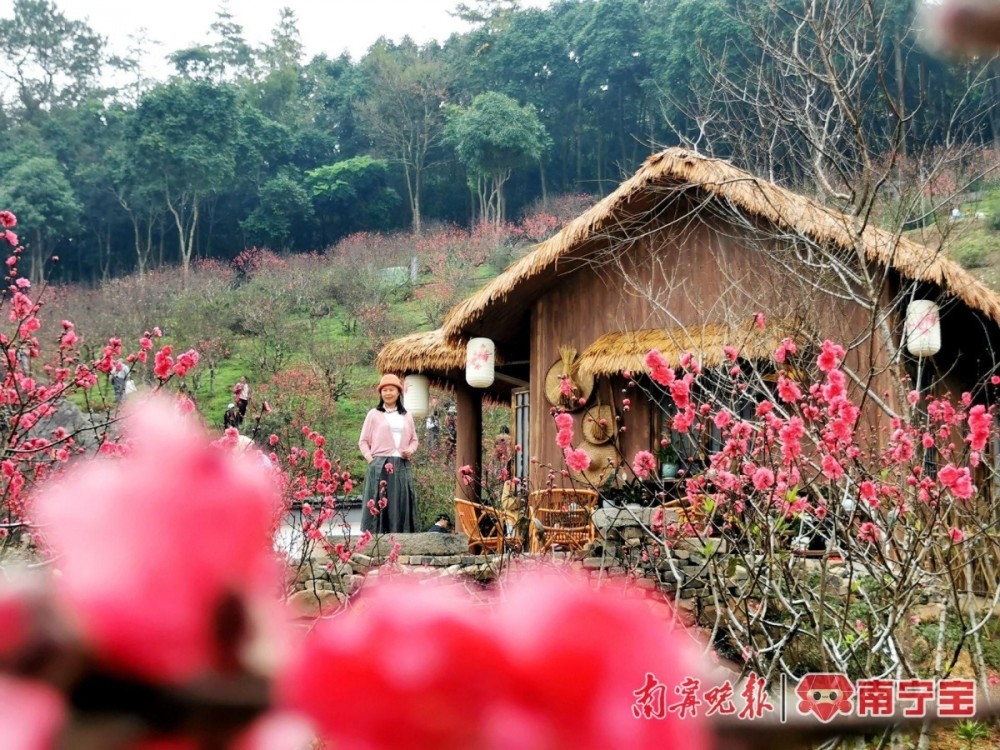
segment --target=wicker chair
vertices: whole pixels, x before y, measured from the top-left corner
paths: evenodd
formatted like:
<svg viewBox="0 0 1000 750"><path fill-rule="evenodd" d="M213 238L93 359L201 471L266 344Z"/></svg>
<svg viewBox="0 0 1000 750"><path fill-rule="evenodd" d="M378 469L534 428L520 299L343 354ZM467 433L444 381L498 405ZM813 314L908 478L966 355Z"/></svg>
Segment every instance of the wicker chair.
<svg viewBox="0 0 1000 750"><path fill-rule="evenodd" d="M529 504L531 539L531 551L542 553L560 547L575 551L582 550L586 544L594 540L595 532L591 517L599 497L597 492L589 489L551 489L532 492L529 497Z"/></svg>
<svg viewBox="0 0 1000 750"><path fill-rule="evenodd" d="M456 516L458 520L459 530L467 536L469 541L469 549L472 554L481 554L487 552L501 554L507 551L520 551L522 547L521 539L515 535L509 535L508 524L517 520L510 515L491 507L455 497Z"/></svg>

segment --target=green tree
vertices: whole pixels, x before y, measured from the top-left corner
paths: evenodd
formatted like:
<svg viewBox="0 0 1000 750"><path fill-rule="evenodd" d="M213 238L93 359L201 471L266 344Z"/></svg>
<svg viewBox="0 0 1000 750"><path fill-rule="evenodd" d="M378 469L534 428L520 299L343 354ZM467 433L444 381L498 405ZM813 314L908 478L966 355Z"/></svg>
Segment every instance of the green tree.
<svg viewBox="0 0 1000 750"><path fill-rule="evenodd" d="M302 229L304 225L311 225L314 219L313 205L309 191L292 175L286 172L268 180L262 185L259 193L260 205L240 224L250 244L282 250L294 249L295 245L295 237L304 235Z"/></svg>
<svg viewBox="0 0 1000 750"><path fill-rule="evenodd" d="M30 264L30 279L36 284L44 280L47 255L58 240L69 235L80 219L81 208L66 177L58 163L51 157L34 156L16 165L6 173L0 189L0 205L4 205L18 216L22 241L29 252Z"/></svg>
<svg viewBox="0 0 1000 750"><path fill-rule="evenodd" d="M642 52L641 40L642 18L639 0L592 3L589 21L573 39L572 52L579 62L582 103L590 125L589 147L594 150L598 184L602 190L607 186L603 183L610 178L612 187L618 183L620 165L631 165L641 160L651 145L642 146L642 141L648 141L648 126L642 82L648 75L648 66ZM619 165L613 172L612 165Z"/></svg>
<svg viewBox="0 0 1000 750"><path fill-rule="evenodd" d="M87 219L79 228L85 234L73 237L72 252L60 247L60 253L65 261L58 266L61 277L74 276L80 279L107 278L114 272L120 272L131 267L130 256L124 252L126 246L115 242L115 235L127 229L126 219L114 194L113 185L111 150L121 141L121 112L118 106L107 107L95 97L72 108L61 108L49 115L42 130L46 142L52 145L53 155L62 166Z"/></svg>
<svg viewBox="0 0 1000 750"><path fill-rule="evenodd" d="M399 194L387 185L388 171L387 162L364 155L307 171L306 180L313 197L323 230L323 240L328 243L340 237L357 231L382 228L392 223L392 216L399 203Z"/></svg>
<svg viewBox="0 0 1000 750"><path fill-rule="evenodd" d="M232 80L239 81L252 80L256 74L256 55L253 49L246 41L242 25L238 24L229 9L228 2L224 2L216 12L216 18L210 28L216 38L211 47L214 57L217 74L220 80Z"/></svg>
<svg viewBox="0 0 1000 750"><path fill-rule="evenodd" d="M504 187L515 169L538 161L549 144L548 136L533 108L520 106L512 98L497 92L487 92L476 97L468 107L451 109L448 125L448 137L468 173L470 187L475 191L479 204L479 220L483 223L501 224L505 217Z"/></svg>
<svg viewBox="0 0 1000 750"><path fill-rule="evenodd" d="M231 86L191 80L175 80L152 89L141 99L130 124L127 140L130 147L129 164L140 184L159 193L176 229L179 257L185 279L188 274L202 211L208 201L217 196L229 186L234 174L236 160L239 118L236 92Z"/></svg>
<svg viewBox="0 0 1000 750"><path fill-rule="evenodd" d="M161 194L160 185L135 167L133 144L122 134L133 128L131 120L135 113L122 109L109 111L108 123L119 135L108 149L106 156L106 167L108 171L109 190L127 218L130 229L128 240L133 247L135 254L135 268L140 278L144 277L152 262L155 234L162 236L165 208Z"/></svg>
<svg viewBox="0 0 1000 750"><path fill-rule="evenodd" d="M424 172L432 166L428 158L442 138L445 125L443 107L447 99L451 75L434 46L419 48L408 40L396 48L381 39L367 55L363 64L368 80L368 96L357 106L366 130L380 154L402 166L414 232L421 232L421 198Z"/></svg>
<svg viewBox="0 0 1000 750"><path fill-rule="evenodd" d="M0 73L14 84L20 104L28 120L37 120L40 113L59 105L72 105L89 97L97 88L104 57L104 40L84 22L69 20L50 0L13 0L13 18L0 21Z"/></svg>
<svg viewBox="0 0 1000 750"><path fill-rule="evenodd" d="M258 104L265 114L282 123L302 122L314 108L308 105L303 89L303 72L302 65L303 49L294 12L288 8L283 8L277 26L271 31L271 41L262 49L261 56L265 71L260 84L256 87Z"/></svg>
<svg viewBox="0 0 1000 750"><path fill-rule="evenodd" d="M584 109L580 86L580 65L573 46L573 40L589 19L590 5L566 1L553 3L548 9L502 10L499 18L480 21L481 26L468 34L453 51L452 65L459 73L458 91L498 91L533 106L553 141L553 146L540 162L542 198L546 198L548 181L558 191L577 190L584 173L584 163L592 154L582 147Z"/></svg>

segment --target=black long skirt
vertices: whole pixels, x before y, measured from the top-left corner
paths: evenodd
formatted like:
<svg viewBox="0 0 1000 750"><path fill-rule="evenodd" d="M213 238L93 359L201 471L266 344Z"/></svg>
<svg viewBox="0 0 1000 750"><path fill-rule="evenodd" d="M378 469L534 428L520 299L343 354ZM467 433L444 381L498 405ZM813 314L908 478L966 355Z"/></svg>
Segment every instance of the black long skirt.
<svg viewBox="0 0 1000 750"><path fill-rule="evenodd" d="M369 531L373 534L400 533L412 533L417 531L416 495L409 461L398 457L385 457L375 456L368 466L364 483L362 531ZM368 500L374 500L377 514L373 514L368 507ZM388 502L384 508L379 508L381 498Z"/></svg>

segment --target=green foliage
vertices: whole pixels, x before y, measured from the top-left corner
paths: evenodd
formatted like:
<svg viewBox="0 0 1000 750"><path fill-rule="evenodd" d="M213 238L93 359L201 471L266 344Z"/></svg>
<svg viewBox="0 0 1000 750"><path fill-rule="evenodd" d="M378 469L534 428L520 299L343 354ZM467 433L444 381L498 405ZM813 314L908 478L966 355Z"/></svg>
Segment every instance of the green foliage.
<svg viewBox="0 0 1000 750"><path fill-rule="evenodd" d="M397 191L387 185L388 167L387 162L364 155L310 170L306 174L306 181L321 219L335 234L342 235L392 223L391 218L400 201Z"/></svg>
<svg viewBox="0 0 1000 750"><path fill-rule="evenodd" d="M18 98L28 118L38 122L43 116L44 111L56 106L78 104L96 91L104 57L104 40L84 22L71 20L58 10L56 4L47 0L13 0L13 19L4 19L0 26L0 56L10 63L4 66L16 88Z"/></svg>
<svg viewBox="0 0 1000 750"><path fill-rule="evenodd" d="M59 165L54 159L46 157L32 157L18 164L5 174L3 184L0 188L0 202L19 217L19 231L39 234L44 237L55 238L66 235L79 222L81 208L68 181Z"/></svg>
<svg viewBox="0 0 1000 750"><path fill-rule="evenodd" d="M124 57L107 59L102 39L83 21L71 19L49 0L18 0L0 29L0 69L13 90L0 115L3 173L32 158L55 158L87 220L45 237L46 250L65 259L60 278L94 280L202 256L227 260L252 244L285 250L327 247L356 230L384 232L406 225L500 223L557 193L608 192L656 146L686 140L793 187L816 188L803 135L763 126L752 100L795 90L796 76L775 77L781 72L756 41L755 25L774 32L769 43L782 46L793 30L773 0L600 0L552 3L543 8L493 2L457 10L471 27L440 44L379 40L356 62L348 56L305 58L294 12L282 11L268 42L256 49L245 41L243 9L218 11L200 46L167 51L181 74L165 82L151 81L142 71L149 45L138 39ZM882 149L894 122L879 83L906 97L904 158L921 159L949 138L977 149L996 140L995 95L970 62L949 65L914 44L912 2L879 0L870 14L848 14L849 1L829 6L843 17L845 38L870 17L878 23L858 43L886 42L859 79L860 125L874 162L898 151ZM970 189L988 191L995 185L986 151ZM119 90L99 88L109 65L118 69ZM851 155L855 146L840 142L826 151ZM835 54L830 64L845 65L855 56ZM345 174L326 174L327 168L347 164ZM815 31L803 27L803 39L815 41ZM315 172L318 194L305 175ZM478 205L469 206L469 186ZM442 138L447 119L451 139Z"/></svg>
<svg viewBox="0 0 1000 750"><path fill-rule="evenodd" d="M290 174L282 174L265 182L260 189L260 205L241 223L241 227L246 233L248 241L256 245L284 250L294 248L297 230L312 223L314 218L314 210L310 195L304 186Z"/></svg>
<svg viewBox="0 0 1000 750"><path fill-rule="evenodd" d="M379 153L402 166L411 213L413 230L419 232L421 228L421 197L424 177L430 155L441 139L445 121L441 105L447 100L452 74L433 44L421 49L407 39L397 47L381 39L371 48L362 66L367 83L365 98L357 104L357 110Z"/></svg>
<svg viewBox="0 0 1000 750"><path fill-rule="evenodd" d="M1000 235L979 229L965 234L956 241L950 255L958 262L966 268L973 269L987 266L991 257L1000 251Z"/></svg>
<svg viewBox="0 0 1000 750"><path fill-rule="evenodd" d="M982 722L971 720L966 720L959 723L955 728L955 733L958 738L965 742L968 748L972 747L973 743L990 738L991 734L989 726Z"/></svg>
<svg viewBox="0 0 1000 750"><path fill-rule="evenodd" d="M491 176L529 164L538 160L549 145L548 137L532 106L521 107L512 97L496 92L486 92L475 97L469 107L451 110L449 118L448 138L455 148L460 160L472 174Z"/></svg>
<svg viewBox="0 0 1000 750"><path fill-rule="evenodd" d="M200 81L175 80L155 88L144 96L136 110L130 129L130 142L134 145L131 155L134 169L154 180L171 196L208 194L222 189L232 176L235 168L238 115L236 91L232 87Z"/></svg>

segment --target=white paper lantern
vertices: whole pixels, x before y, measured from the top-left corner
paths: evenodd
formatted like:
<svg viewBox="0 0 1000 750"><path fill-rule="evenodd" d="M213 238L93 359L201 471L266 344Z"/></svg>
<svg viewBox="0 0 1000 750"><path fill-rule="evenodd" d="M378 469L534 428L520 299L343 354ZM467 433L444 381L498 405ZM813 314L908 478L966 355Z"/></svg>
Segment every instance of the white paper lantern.
<svg viewBox="0 0 1000 750"><path fill-rule="evenodd" d="M404 407L412 414L415 419L422 419L427 416L429 409L429 379L423 375L411 374L404 377Z"/></svg>
<svg viewBox="0 0 1000 750"><path fill-rule="evenodd" d="M495 344L491 339L478 337L470 339L467 346L466 365L466 380L469 385L476 388L486 388L493 384L495 373Z"/></svg>
<svg viewBox="0 0 1000 750"><path fill-rule="evenodd" d="M927 300L915 300L909 304L906 315L905 328L906 343L908 351L914 356L919 357L933 356L939 352L941 347L940 310L934 302Z"/></svg>

